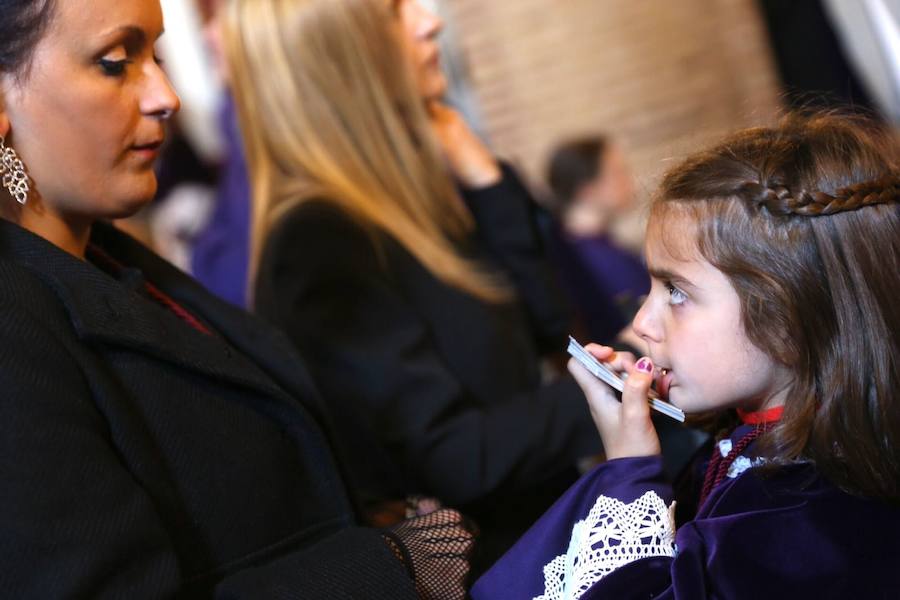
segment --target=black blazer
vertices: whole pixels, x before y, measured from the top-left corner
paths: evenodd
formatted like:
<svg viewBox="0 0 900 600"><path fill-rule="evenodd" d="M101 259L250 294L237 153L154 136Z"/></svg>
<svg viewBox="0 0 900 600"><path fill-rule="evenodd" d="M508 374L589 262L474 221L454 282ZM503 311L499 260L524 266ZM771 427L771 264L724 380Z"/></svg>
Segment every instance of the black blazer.
<svg viewBox="0 0 900 600"><path fill-rule="evenodd" d="M0 220L0 569L0 596L11 598L158 598L174 596L232 598L415 598L408 574L387 548L377 531L354 527L354 513L322 427L322 407L298 359L285 340L244 313L214 298L193 281L108 224L96 224L91 239L104 251L129 267L115 278L9 222ZM216 332L206 336L137 291L144 276Z"/></svg>
<svg viewBox="0 0 900 600"><path fill-rule="evenodd" d="M543 385L539 365L541 349L564 350L567 320L532 217L530 198L508 169L503 182L490 188L467 193L465 198L477 222L479 234L466 242L462 251L505 274L520 297L517 303L493 306L441 283L392 238L368 231L331 203L309 202L290 210L274 227L266 241L258 272L255 297L257 312L284 330L302 353L316 381L331 403L336 423L351 446L349 454L361 486L378 498L413 492L432 494L477 516L503 503L506 513L540 495L541 499L525 520L536 518L562 489L547 490L545 483L564 472L568 484L575 459L597 452L601 445L582 393L569 376ZM482 518L482 528L492 525Z"/></svg>

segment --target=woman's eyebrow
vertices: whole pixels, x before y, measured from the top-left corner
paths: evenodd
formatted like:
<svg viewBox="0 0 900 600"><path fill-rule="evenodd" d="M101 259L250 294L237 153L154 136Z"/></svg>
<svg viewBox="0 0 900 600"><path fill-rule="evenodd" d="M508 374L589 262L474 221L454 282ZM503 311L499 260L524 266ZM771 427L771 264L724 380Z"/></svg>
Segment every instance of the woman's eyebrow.
<svg viewBox="0 0 900 600"><path fill-rule="evenodd" d="M125 41L133 43L142 43L146 41L146 34L142 28L132 25L124 25L111 29L103 34L103 38L111 38L122 39Z"/></svg>
<svg viewBox="0 0 900 600"><path fill-rule="evenodd" d="M148 35L144 29L135 25L124 25L113 28L102 34L103 38L111 40L111 43L122 43L131 47L140 47L144 45L148 42ZM154 39L154 41L163 35L164 31L162 28L159 33Z"/></svg>

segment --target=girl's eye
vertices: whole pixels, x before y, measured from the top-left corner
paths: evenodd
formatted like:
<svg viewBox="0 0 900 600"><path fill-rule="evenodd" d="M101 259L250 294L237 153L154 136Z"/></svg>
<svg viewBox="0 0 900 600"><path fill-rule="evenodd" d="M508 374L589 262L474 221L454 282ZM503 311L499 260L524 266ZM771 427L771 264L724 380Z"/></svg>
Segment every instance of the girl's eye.
<svg viewBox="0 0 900 600"><path fill-rule="evenodd" d="M131 61L127 59L118 60L100 59L98 63L102 70L105 76L118 77L123 75L127 65L131 63Z"/></svg>
<svg viewBox="0 0 900 600"><path fill-rule="evenodd" d="M685 293L678 288L671 284L667 282L666 287L669 293L669 304L674 306L683 304L687 297Z"/></svg>

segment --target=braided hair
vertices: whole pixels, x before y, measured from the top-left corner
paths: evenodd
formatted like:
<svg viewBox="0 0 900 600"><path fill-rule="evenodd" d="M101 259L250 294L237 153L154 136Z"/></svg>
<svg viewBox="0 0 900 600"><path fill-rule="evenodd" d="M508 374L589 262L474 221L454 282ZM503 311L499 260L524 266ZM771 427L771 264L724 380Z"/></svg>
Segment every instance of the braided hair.
<svg viewBox="0 0 900 600"><path fill-rule="evenodd" d="M652 206L647 235L657 235L673 254L706 260L728 277L740 300L742 324L750 341L792 372L794 379L781 422L760 439L773 460L812 460L824 476L848 492L900 502L900 376L900 164L896 137L862 116L834 113L789 114L777 126L739 131L712 148L691 156L667 173Z"/></svg>
<svg viewBox="0 0 900 600"><path fill-rule="evenodd" d="M789 216L823 216L891 202L896 203L900 197L900 177L893 176L856 184L837 190L834 195L821 191L793 190L784 186L767 187L756 181L748 181L741 187L739 194L750 199L751 203L764 208L772 215Z"/></svg>

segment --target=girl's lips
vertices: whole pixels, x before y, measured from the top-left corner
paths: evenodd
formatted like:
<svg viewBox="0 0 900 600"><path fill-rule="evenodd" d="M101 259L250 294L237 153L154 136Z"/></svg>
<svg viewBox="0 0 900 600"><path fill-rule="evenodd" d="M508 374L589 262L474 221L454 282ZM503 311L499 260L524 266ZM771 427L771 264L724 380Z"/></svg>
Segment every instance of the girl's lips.
<svg viewBox="0 0 900 600"><path fill-rule="evenodd" d="M660 368L656 380L656 389L661 398L666 399L668 398L669 392L672 382L673 377L670 369Z"/></svg>

